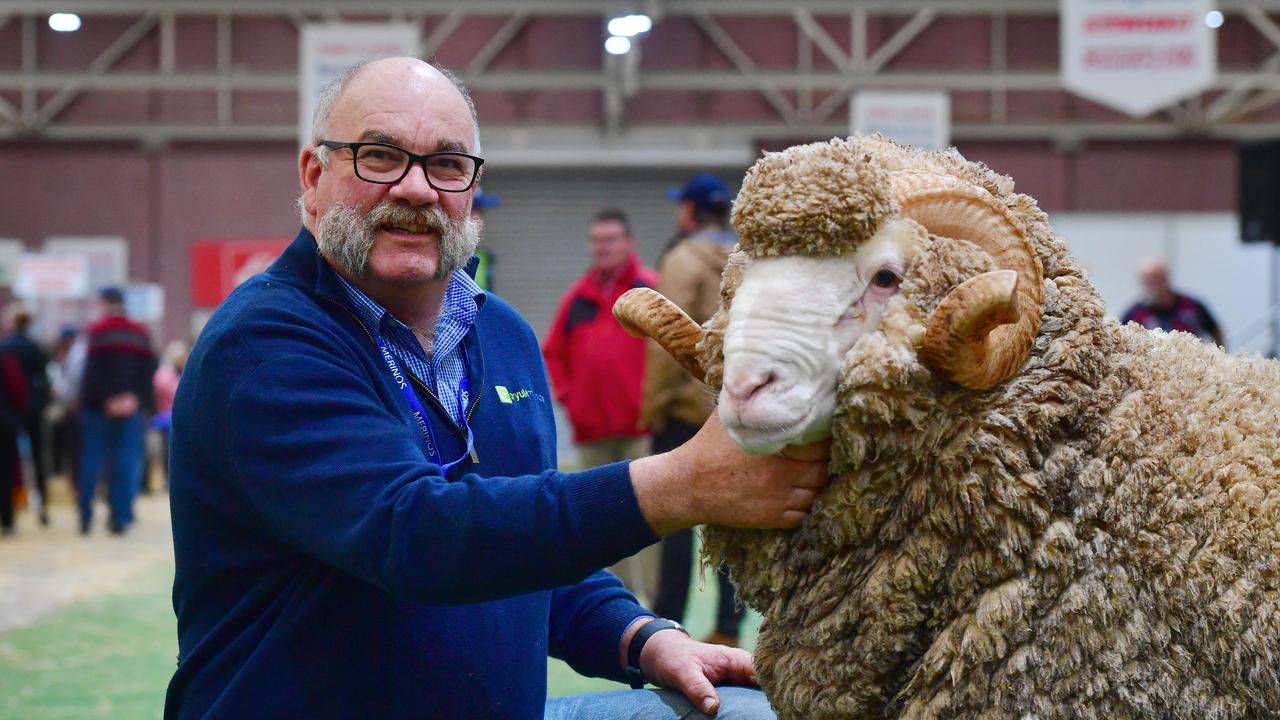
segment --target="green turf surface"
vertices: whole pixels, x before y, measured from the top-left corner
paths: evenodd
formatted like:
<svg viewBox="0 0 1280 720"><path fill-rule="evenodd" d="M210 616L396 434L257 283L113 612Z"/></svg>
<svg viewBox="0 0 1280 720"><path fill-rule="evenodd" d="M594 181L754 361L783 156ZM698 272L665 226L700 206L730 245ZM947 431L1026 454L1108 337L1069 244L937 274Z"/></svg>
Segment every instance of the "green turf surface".
<svg viewBox="0 0 1280 720"><path fill-rule="evenodd" d="M165 687L176 663L176 627L169 596L173 572L172 567L159 567L141 574L116 593L72 603L31 626L0 635L0 718L7 720L45 720L114 718L129 720L161 717Z"/></svg>
<svg viewBox="0 0 1280 720"><path fill-rule="evenodd" d="M164 692L176 662L176 629L170 601L173 567L164 565L145 572L114 593L70 604L30 626L0 635L0 720L74 720L106 718L132 720L162 717ZM622 684L579 676L565 664L552 659L548 672L549 694L553 696L623 688ZM713 629L717 589L715 579L708 573L705 590L699 593L695 576L686 622L694 638L703 637ZM744 640L753 644L760 620L751 612L744 627Z"/></svg>

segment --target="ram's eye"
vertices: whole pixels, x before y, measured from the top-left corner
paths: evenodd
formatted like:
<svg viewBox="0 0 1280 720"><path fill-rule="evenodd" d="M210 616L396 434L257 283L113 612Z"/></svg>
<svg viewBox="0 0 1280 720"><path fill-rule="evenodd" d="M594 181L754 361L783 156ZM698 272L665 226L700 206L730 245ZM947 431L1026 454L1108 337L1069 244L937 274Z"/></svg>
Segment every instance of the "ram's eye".
<svg viewBox="0 0 1280 720"><path fill-rule="evenodd" d="M872 277L872 284L882 288L893 288L897 287L901 279L896 273L888 269L881 269Z"/></svg>

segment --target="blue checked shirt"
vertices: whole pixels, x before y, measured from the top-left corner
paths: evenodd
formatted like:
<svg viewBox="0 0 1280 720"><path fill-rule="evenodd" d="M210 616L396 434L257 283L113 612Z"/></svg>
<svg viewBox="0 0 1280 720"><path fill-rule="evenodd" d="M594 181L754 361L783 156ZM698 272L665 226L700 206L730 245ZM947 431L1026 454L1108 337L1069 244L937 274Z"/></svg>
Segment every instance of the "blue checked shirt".
<svg viewBox="0 0 1280 720"><path fill-rule="evenodd" d="M335 275L345 290L349 306L362 321L377 331L387 343L401 365L434 391L454 422L461 425L465 409L460 402L459 386L464 373L461 342L474 323L479 308L486 295L465 271L459 270L454 272L447 287L434 337L433 352L428 357L413 331L322 261L321 267Z"/></svg>

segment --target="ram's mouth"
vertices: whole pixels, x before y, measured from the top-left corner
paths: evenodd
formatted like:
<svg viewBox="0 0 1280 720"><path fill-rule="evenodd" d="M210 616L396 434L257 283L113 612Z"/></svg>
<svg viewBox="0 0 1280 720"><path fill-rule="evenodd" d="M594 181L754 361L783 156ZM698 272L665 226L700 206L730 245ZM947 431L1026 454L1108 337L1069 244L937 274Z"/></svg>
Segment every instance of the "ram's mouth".
<svg viewBox="0 0 1280 720"><path fill-rule="evenodd" d="M773 423L757 423L743 422L738 418L727 418L722 414L721 419L731 438L750 453L771 454L778 452L788 445L806 443L825 438L830 433L830 423L817 423L816 408L810 404L801 417L795 420Z"/></svg>

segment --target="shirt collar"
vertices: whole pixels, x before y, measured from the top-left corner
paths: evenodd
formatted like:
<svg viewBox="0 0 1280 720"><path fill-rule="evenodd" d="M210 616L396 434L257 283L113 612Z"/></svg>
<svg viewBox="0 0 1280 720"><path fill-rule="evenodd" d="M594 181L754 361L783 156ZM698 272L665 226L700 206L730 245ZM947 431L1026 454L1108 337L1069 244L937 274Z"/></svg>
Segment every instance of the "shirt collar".
<svg viewBox="0 0 1280 720"><path fill-rule="evenodd" d="M486 294L465 271L455 270L452 275L442 303L441 318L447 317L469 326L486 300ZM346 297L347 304L364 323L382 331L385 321L399 326L406 327L386 309L333 269L321 256L318 265L322 274L329 274L338 281Z"/></svg>

